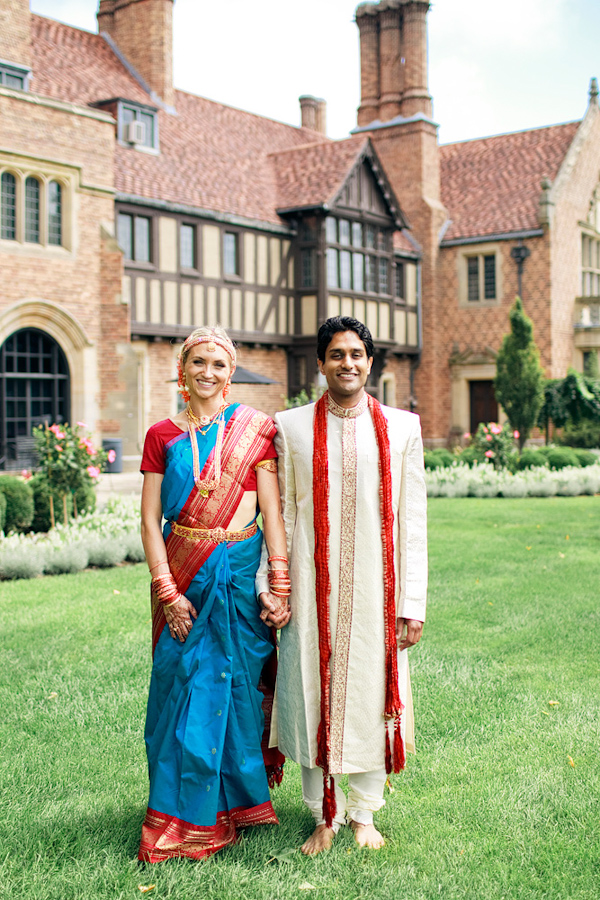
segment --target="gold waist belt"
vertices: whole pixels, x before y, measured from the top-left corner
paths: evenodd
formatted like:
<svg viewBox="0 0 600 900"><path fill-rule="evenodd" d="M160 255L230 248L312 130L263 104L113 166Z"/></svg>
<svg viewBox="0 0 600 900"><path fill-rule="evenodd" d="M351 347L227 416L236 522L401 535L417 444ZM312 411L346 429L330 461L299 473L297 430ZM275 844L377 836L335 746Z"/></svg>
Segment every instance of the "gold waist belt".
<svg viewBox="0 0 600 900"><path fill-rule="evenodd" d="M181 525L175 522L170 522L172 531L177 535L192 541L196 541L207 540L215 543L243 541L255 535L258 529L256 521L248 527L239 531L228 531L221 527L211 528L194 528Z"/></svg>

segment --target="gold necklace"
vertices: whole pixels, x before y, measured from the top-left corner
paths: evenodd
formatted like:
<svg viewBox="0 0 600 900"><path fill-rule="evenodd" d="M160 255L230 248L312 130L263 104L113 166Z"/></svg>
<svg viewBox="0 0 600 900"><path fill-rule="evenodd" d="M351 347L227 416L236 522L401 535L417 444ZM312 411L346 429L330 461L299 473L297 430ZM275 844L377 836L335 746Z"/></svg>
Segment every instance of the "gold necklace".
<svg viewBox="0 0 600 900"><path fill-rule="evenodd" d="M219 485L221 477L221 455L225 426L224 409L230 404L224 403L212 417L197 417L188 405L187 409L188 427L192 451L194 483L201 496L208 497L209 493ZM204 435L215 421L219 422L214 454L214 478L202 480L200 474L199 453L196 430L196 425L205 424L205 431L200 430Z"/></svg>
<svg viewBox="0 0 600 900"><path fill-rule="evenodd" d="M205 435L228 404L225 403L211 416L202 415L197 417L189 404L186 409L186 413L189 421L191 421L197 430L199 430L202 435Z"/></svg>

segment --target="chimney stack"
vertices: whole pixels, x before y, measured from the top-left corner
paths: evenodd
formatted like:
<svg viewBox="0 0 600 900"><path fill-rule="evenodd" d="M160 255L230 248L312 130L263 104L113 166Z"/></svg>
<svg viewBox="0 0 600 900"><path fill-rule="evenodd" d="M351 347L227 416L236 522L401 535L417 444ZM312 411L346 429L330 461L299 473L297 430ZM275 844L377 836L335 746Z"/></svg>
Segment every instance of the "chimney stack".
<svg viewBox="0 0 600 900"><path fill-rule="evenodd" d="M379 118L380 76L379 51L379 28L377 3L363 3L356 9L356 20L360 34L361 88L361 102L358 112L358 126L366 126Z"/></svg>
<svg viewBox="0 0 600 900"><path fill-rule="evenodd" d="M326 101L322 99L309 95L304 95L299 98L301 113L301 127L312 129L326 136Z"/></svg>
<svg viewBox="0 0 600 900"><path fill-rule="evenodd" d="M361 66L361 102L358 112L358 126L363 127L376 121L387 122L399 116L409 117L420 112L428 116L432 115L431 100L427 87L427 26L426 19L430 0L381 0L377 3L371 2L361 3L356 10L356 20L360 34Z"/></svg>
<svg viewBox="0 0 600 900"><path fill-rule="evenodd" d="M432 114L432 101L428 91L427 56L427 15L430 5L428 0L411 0L403 6L403 39L405 62L405 69L404 90L402 100L402 115L408 117L418 113L423 113L430 118Z"/></svg>
<svg viewBox="0 0 600 900"><path fill-rule="evenodd" d="M31 45L29 0L1 0L0 5L0 59L10 63L27 68L31 68Z"/></svg>
<svg viewBox="0 0 600 900"><path fill-rule="evenodd" d="M172 21L174 0L100 0L97 16L99 34L106 33L147 84L151 91L169 107L174 106L173 71L173 36Z"/></svg>

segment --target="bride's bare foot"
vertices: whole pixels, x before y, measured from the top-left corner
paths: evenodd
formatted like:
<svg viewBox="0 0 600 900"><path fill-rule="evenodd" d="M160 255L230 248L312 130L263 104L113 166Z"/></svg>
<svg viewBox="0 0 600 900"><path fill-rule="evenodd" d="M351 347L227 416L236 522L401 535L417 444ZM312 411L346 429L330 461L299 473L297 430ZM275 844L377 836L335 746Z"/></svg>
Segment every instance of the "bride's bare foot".
<svg viewBox="0 0 600 900"><path fill-rule="evenodd" d="M356 841L361 847L365 847L371 849L379 849L384 846L385 842L383 837L373 824L364 825L351 820L350 824L354 833Z"/></svg>
<svg viewBox="0 0 600 900"><path fill-rule="evenodd" d="M306 855L316 855L321 852L330 849L334 838L335 834L332 828L328 828L324 823L315 828L315 830L308 840L301 846L301 852Z"/></svg>

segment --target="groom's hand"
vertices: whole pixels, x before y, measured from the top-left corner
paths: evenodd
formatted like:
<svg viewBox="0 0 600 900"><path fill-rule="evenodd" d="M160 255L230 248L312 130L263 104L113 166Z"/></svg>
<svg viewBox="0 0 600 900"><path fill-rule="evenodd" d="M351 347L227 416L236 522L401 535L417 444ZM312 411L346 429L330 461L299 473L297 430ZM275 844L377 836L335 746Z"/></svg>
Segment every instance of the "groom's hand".
<svg viewBox="0 0 600 900"><path fill-rule="evenodd" d="M259 601L262 608L260 615L261 620L267 625L271 625L278 629L283 628L288 622L291 616L291 610L287 600L277 597L270 593L265 592L261 592L259 596Z"/></svg>

